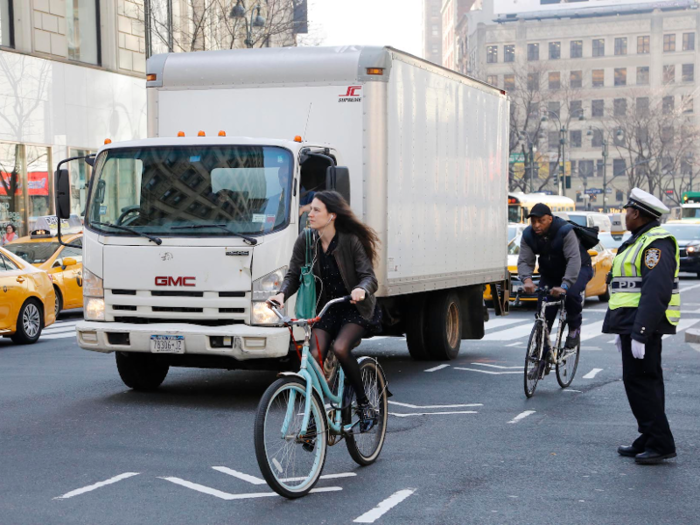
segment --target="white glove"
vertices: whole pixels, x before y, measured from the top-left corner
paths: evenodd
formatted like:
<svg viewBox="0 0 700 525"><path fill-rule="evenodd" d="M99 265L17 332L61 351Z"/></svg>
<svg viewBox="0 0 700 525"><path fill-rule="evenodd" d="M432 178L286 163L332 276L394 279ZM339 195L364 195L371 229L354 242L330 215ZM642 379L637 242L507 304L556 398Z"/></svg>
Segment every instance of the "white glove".
<svg viewBox="0 0 700 525"><path fill-rule="evenodd" d="M622 344L620 335L617 335L615 340L614 343L619 353L622 349Z"/></svg>
<svg viewBox="0 0 700 525"><path fill-rule="evenodd" d="M634 358L640 359L644 359L645 353L645 344L632 339L631 344L631 351Z"/></svg>

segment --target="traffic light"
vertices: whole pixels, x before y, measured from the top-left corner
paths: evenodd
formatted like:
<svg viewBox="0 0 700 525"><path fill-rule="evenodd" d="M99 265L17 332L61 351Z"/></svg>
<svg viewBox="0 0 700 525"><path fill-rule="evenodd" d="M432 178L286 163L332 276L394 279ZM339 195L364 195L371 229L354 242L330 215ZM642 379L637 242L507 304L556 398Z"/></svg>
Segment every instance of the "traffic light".
<svg viewBox="0 0 700 525"><path fill-rule="evenodd" d="M568 174L565 178L565 188L567 189L571 189L571 176L569 175Z"/></svg>

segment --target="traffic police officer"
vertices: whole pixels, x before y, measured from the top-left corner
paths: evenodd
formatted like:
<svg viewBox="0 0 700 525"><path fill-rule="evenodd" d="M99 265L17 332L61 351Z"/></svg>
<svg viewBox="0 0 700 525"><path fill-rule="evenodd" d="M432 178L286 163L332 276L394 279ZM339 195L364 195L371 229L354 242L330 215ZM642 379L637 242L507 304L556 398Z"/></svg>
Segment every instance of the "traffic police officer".
<svg viewBox="0 0 700 525"><path fill-rule="evenodd" d="M620 246L612 266L611 297L602 332L617 334L616 344L622 355L623 379L627 396L641 434L630 446L619 446L618 453L623 456L634 457L638 464L655 464L676 456L675 444L665 412L664 386L661 362L662 334L675 334L680 317L680 298L678 282L679 264L679 249L675 238L661 227L658 219L669 210L660 200L639 188L634 188L626 207L626 225L633 235Z"/></svg>

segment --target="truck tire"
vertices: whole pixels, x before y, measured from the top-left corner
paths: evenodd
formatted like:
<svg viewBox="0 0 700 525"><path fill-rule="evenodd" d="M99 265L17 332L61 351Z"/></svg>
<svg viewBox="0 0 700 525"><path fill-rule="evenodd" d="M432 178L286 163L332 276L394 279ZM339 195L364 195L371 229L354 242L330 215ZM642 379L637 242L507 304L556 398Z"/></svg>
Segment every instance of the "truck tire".
<svg viewBox="0 0 700 525"><path fill-rule="evenodd" d="M121 378L125 385L137 391L151 391L157 389L163 382L169 370L169 365L159 363L154 355L130 352L116 352L116 362L118 371Z"/></svg>
<svg viewBox="0 0 700 525"><path fill-rule="evenodd" d="M435 360L451 360L456 358L460 349L462 330L461 305L458 294L454 291L443 291L432 294L428 302L427 313L427 332L431 357Z"/></svg>
<svg viewBox="0 0 700 525"><path fill-rule="evenodd" d="M31 298L24 303L19 312L16 328L16 332L11 336L11 340L16 344L33 344L39 339L44 325L44 320L43 307L37 299Z"/></svg>
<svg viewBox="0 0 700 525"><path fill-rule="evenodd" d="M421 294L414 297L408 304L405 317L407 346L410 354L413 359L420 361L432 359L431 358L428 346L426 315L426 300L425 295Z"/></svg>

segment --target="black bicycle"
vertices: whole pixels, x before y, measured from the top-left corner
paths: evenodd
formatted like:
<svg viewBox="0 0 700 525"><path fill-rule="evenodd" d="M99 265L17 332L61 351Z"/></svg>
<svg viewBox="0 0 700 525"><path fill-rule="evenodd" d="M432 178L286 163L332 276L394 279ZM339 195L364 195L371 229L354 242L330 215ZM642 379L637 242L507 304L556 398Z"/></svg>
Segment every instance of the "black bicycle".
<svg viewBox="0 0 700 525"><path fill-rule="evenodd" d="M565 295L555 298L549 295L550 289L546 287L537 289L541 299L535 322L529 340L525 359L524 374L524 388L526 397L530 398L534 395L538 382L550 373L552 366L556 366L556 375L559 385L563 388L570 386L574 378L578 365L580 353L580 343L575 349L565 348L563 337L566 314L564 303ZM556 332L555 344L551 345L550 329L546 320L546 308L558 307L558 324ZM547 359L547 347L552 349ZM544 361L544 365L540 364Z"/></svg>

